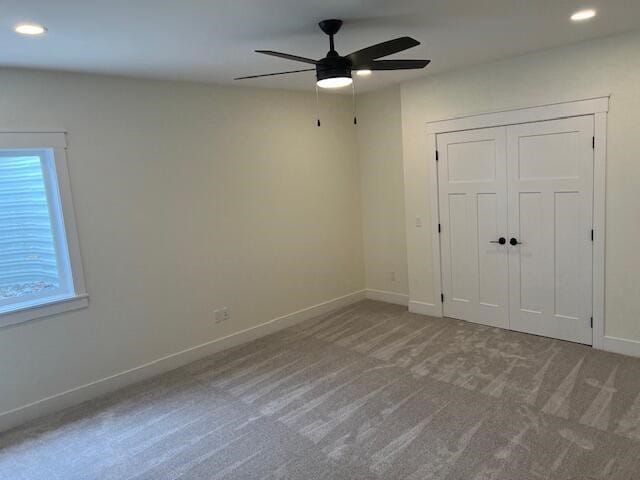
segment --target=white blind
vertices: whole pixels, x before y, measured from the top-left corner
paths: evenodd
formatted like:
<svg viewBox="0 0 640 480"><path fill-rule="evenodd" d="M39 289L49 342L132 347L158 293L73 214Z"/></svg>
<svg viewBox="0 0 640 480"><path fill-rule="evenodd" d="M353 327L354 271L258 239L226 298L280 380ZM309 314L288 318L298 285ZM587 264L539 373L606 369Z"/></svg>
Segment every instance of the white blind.
<svg viewBox="0 0 640 480"><path fill-rule="evenodd" d="M17 296L47 288L57 287L59 282L56 255L44 177L40 157L36 156L0 156L0 297Z"/></svg>

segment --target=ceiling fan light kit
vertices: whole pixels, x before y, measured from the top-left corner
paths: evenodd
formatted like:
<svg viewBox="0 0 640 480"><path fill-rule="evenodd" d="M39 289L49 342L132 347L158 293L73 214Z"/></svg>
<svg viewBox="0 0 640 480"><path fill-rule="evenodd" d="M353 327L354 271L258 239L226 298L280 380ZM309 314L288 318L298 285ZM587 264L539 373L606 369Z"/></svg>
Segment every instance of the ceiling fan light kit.
<svg viewBox="0 0 640 480"><path fill-rule="evenodd" d="M350 75L348 76L335 76L324 78L318 79L317 84L320 88L331 89L340 88L351 85L353 81Z"/></svg>
<svg viewBox="0 0 640 480"><path fill-rule="evenodd" d="M334 36L338 33L343 23L341 19L330 19L319 22L320 29L329 36L330 49L325 57L318 60L285 53L267 50L255 50L259 53L313 65L315 68L240 77L235 80L240 80L310 71L316 70L316 87L333 89L345 87L353 84L352 71L365 71L369 73L375 70L396 70L419 69L426 67L430 62L429 60L377 60L379 59L408 49L416 46L421 43L410 37L401 37L374 45L357 51L345 56L340 56L335 49Z"/></svg>

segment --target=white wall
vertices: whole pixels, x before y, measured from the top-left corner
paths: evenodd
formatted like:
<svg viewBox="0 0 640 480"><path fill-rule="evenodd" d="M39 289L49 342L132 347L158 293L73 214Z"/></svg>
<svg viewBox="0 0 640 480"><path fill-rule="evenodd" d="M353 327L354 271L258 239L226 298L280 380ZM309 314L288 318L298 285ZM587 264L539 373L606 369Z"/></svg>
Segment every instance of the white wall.
<svg viewBox="0 0 640 480"><path fill-rule="evenodd" d="M0 329L0 414L24 405L284 315L364 288L359 179L350 97L322 96L322 128L315 127L315 98L312 94L30 71L0 70L0 129L64 128L68 130L68 160L90 306L86 309ZM222 306L230 307L232 318L227 324L214 325L212 311Z"/></svg>
<svg viewBox="0 0 640 480"><path fill-rule="evenodd" d="M432 279L431 239L432 229L427 162L433 161L433 152L427 152L425 122L468 114L601 96L611 94L608 128L606 255L606 335L640 342L640 257L637 253L637 243L640 238L640 202L638 194L640 183L640 147L637 142L640 123L640 31L521 56L490 64L477 66L426 78L402 85L401 94L403 148L405 176L405 190L401 191L397 182L387 182L383 173L400 166L384 165L384 170L370 156L377 149L390 149L387 137L381 131L368 133L369 144L360 150L362 168L376 168L367 177L366 191L384 190L395 205L406 194L406 226L411 300L435 304L439 300ZM375 256L367 256L367 271L376 271L382 268ZM401 241L405 233L396 227L394 240L389 240L390 232L384 232L384 241L392 243ZM380 234L365 228L365 243L375 244L381 240L366 237ZM402 252L397 251L395 259L385 258L385 264L402 262ZM630 343L627 352L640 354L640 345ZM415 228L416 215L423 219L425 227ZM368 196L364 196L364 211L370 208ZM381 99L389 98L387 93L381 93ZM398 107L388 106L387 110L394 111ZM389 160L399 162L394 155Z"/></svg>
<svg viewBox="0 0 640 480"><path fill-rule="evenodd" d="M358 97L358 125L357 132L362 188L362 196L363 234L367 289L397 294L396 298L408 297L408 289L404 201L402 194L403 188L401 111L400 104L400 90L397 86L380 91Z"/></svg>

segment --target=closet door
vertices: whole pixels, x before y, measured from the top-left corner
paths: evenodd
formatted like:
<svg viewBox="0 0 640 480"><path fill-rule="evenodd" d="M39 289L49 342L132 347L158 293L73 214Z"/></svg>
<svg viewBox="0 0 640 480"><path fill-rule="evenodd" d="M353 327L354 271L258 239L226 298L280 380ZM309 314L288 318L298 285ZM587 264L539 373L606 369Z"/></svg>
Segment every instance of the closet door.
<svg viewBox="0 0 640 480"><path fill-rule="evenodd" d="M438 171L444 306L444 316L471 321L493 326L508 328L508 243L498 243L500 238L507 240L506 129L501 127L436 135L439 155Z"/></svg>
<svg viewBox="0 0 640 480"><path fill-rule="evenodd" d="M511 126L507 129L509 240L509 265L510 329L588 344L592 344L592 330L590 325L592 286L592 243L591 239L593 190L593 116L586 116Z"/></svg>

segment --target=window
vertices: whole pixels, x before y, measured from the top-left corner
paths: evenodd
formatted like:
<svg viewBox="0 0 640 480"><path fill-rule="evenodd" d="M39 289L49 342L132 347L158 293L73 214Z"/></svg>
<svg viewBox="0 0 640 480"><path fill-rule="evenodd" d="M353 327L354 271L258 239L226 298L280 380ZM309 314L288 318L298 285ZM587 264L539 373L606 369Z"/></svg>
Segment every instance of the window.
<svg viewBox="0 0 640 480"><path fill-rule="evenodd" d="M65 133L48 133L0 133L0 327L85 306L88 302L81 270L78 244L66 166Z"/></svg>

